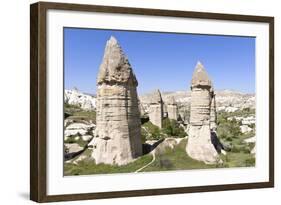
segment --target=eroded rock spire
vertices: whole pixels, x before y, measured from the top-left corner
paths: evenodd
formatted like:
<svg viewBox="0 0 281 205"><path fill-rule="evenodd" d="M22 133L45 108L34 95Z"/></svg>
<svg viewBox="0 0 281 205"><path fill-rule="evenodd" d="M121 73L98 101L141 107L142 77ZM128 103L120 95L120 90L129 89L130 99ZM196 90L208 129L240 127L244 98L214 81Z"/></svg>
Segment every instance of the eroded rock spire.
<svg viewBox="0 0 281 205"><path fill-rule="evenodd" d="M199 61L195 68L192 79L191 86L191 94L190 117L190 123L189 136L187 145L186 150L188 155L192 158L197 160L202 161L208 164L216 163L220 161L218 154L211 141L211 130L210 123L211 113L210 115L211 109L212 93L211 89L212 87L212 83L203 65Z"/></svg>
<svg viewBox="0 0 281 205"><path fill-rule="evenodd" d="M128 59L123 52L115 37L111 37L106 44L103 60L100 66L97 81L97 89L96 126L95 135L90 145L94 146L92 156L97 164L101 163L122 165L130 162L142 154L141 129L140 115L138 105L138 97L136 88L138 83Z"/></svg>
<svg viewBox="0 0 281 205"><path fill-rule="evenodd" d="M163 116L163 105L164 107L163 101L160 90L159 89L155 91L151 97L150 101L149 114L149 118L150 122L159 127L160 128L162 128Z"/></svg>

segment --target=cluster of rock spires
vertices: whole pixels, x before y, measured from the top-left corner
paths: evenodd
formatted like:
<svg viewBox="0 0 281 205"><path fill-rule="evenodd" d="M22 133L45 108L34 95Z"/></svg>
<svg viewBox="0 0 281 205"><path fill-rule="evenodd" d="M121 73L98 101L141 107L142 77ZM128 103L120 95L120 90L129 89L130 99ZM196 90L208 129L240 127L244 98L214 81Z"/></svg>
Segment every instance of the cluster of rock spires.
<svg viewBox="0 0 281 205"><path fill-rule="evenodd" d="M160 128L162 128L162 123L164 118L168 118L173 120L177 120L179 115L178 113L178 109L177 104L174 98L175 97L171 97L165 102L163 101L160 90L159 89L155 91L151 97L149 104L149 108L148 113L149 119L151 123L159 127Z"/></svg>
<svg viewBox="0 0 281 205"><path fill-rule="evenodd" d="M106 44L103 60L98 73L97 82L96 121L97 122L94 137L89 145L93 147L92 158L94 158L96 163L115 164L122 165L127 164L143 154L142 149L141 134L140 107L137 91L138 82L130 64L117 41L114 37L111 37ZM196 67L192 79L191 88L192 92L191 96L190 121L189 137L186 149L187 154L194 159L208 163L215 163L219 161L218 154L211 141L211 129L215 129L216 125L216 110L214 88L202 64L199 62ZM178 120L178 108L174 98L169 99L169 101L164 104L160 91L158 89L151 98L149 112L149 120L161 129L163 120L165 114L171 119Z"/></svg>

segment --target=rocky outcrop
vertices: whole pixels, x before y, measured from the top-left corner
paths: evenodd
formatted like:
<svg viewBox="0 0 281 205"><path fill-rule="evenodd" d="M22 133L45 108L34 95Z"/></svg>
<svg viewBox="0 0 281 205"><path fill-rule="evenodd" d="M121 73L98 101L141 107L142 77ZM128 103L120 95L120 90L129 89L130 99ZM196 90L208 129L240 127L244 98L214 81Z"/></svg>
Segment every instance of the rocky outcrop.
<svg viewBox="0 0 281 205"><path fill-rule="evenodd" d="M163 116L164 113L163 108L163 102L160 91L158 90L156 91L155 91L150 100L149 113L149 119L151 122L152 123L160 128L162 128Z"/></svg>
<svg viewBox="0 0 281 205"><path fill-rule="evenodd" d="M190 124L188 142L186 147L186 151L189 156L194 159L205 162L207 164L211 164L216 163L220 161L218 154L211 141L210 119L211 117L210 113L211 109L210 110L212 96L211 95L211 90L212 84L202 64L198 62L194 71L191 84L191 93L190 116Z"/></svg>
<svg viewBox="0 0 281 205"><path fill-rule="evenodd" d="M244 133L242 134L250 132L254 129L251 128L247 125L241 125L240 128L241 133Z"/></svg>
<svg viewBox="0 0 281 205"><path fill-rule="evenodd" d="M95 110L96 104L96 99L95 97L88 94L85 94L81 92L76 88L72 90L65 90L64 98L64 102L71 105L75 105L81 108L81 109L88 110Z"/></svg>
<svg viewBox="0 0 281 205"><path fill-rule="evenodd" d="M90 140L92 132L95 128L95 124L83 122L71 122L67 125L66 126L64 132L64 140L68 140L70 137L74 137L74 140L76 136L77 141L80 137L81 136L84 141Z"/></svg>
<svg viewBox="0 0 281 205"><path fill-rule="evenodd" d="M178 109L177 104L174 98L175 97L170 97L166 104L167 104L167 108L168 118L173 120L177 120L178 118Z"/></svg>
<svg viewBox="0 0 281 205"><path fill-rule="evenodd" d="M102 63L99 70L97 81L97 94L96 121L97 123L94 137L90 144L93 148L92 156L97 164L101 163L122 165L130 162L142 154L141 131L141 127L138 97L136 88L138 83L131 66L127 58L115 38L111 37L107 42Z"/></svg>

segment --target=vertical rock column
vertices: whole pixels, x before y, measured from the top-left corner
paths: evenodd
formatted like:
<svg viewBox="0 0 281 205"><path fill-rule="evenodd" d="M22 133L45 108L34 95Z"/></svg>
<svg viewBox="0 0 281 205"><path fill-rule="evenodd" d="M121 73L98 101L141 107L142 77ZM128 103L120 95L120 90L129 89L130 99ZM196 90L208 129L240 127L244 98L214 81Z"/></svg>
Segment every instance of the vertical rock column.
<svg viewBox="0 0 281 205"><path fill-rule="evenodd" d="M156 91L155 91L150 101L149 112L149 119L151 123L159 127L160 128L162 128L163 116L163 102L161 94L159 90L158 90Z"/></svg>
<svg viewBox="0 0 281 205"><path fill-rule="evenodd" d="M167 106L168 118L173 120L177 120L178 118L178 109L177 104L173 96L171 97L170 97L167 103Z"/></svg>
<svg viewBox="0 0 281 205"><path fill-rule="evenodd" d="M210 90L212 85L206 72L202 64L198 62L192 77L191 94L190 117L190 125L188 141L186 149L187 154L192 158L201 161L205 162L207 164L217 163L219 161L218 154L211 142L210 123L210 115L211 95Z"/></svg>
<svg viewBox="0 0 281 205"><path fill-rule="evenodd" d="M216 125L217 120L216 107L215 95L213 87L212 87L210 95L211 95L211 101L210 116L210 129L211 129L215 130L217 127L217 123Z"/></svg>
<svg viewBox="0 0 281 205"><path fill-rule="evenodd" d="M95 136L90 144L93 146L93 151L92 156L97 164L102 163L123 165L128 163L142 154L141 131L140 113L138 106L138 97L136 88L138 83L130 64L127 58L124 54L116 39L112 37L107 42L102 63L99 70L97 81L97 98L96 119L97 123L95 132Z"/></svg>

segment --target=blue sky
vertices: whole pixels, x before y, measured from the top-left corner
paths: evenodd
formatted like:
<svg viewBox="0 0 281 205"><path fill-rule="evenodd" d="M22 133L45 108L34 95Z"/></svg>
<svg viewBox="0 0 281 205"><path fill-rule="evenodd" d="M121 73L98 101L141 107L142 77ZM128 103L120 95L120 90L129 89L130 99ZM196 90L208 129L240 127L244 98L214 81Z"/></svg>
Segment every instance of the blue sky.
<svg viewBox="0 0 281 205"><path fill-rule="evenodd" d="M163 91L189 90L193 71L198 60L202 62L213 82L215 89L229 89L249 93L255 93L255 38L251 37L223 36L208 35L164 33L150 32L140 32L105 30L70 28L64 28L64 61L65 89L71 89L75 87L84 92L96 94L96 77L102 60L106 42L111 35L115 36L127 56L139 82L138 90L139 94L147 93L156 89Z"/></svg>

